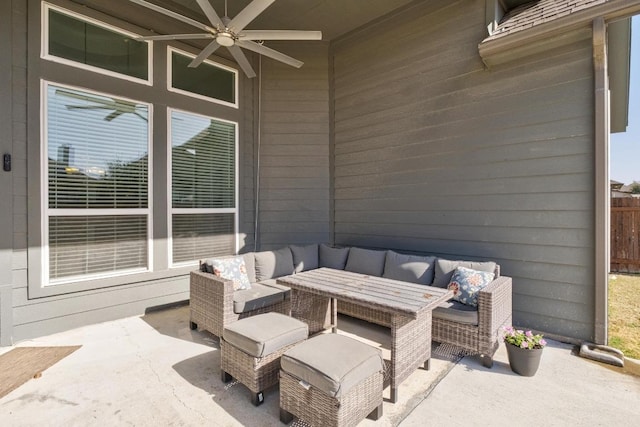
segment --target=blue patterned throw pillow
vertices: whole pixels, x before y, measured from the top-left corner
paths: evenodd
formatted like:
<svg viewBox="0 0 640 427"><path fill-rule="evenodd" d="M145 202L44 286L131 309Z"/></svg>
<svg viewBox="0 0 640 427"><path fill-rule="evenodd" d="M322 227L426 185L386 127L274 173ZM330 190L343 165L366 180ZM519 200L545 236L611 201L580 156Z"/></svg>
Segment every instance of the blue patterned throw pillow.
<svg viewBox="0 0 640 427"><path fill-rule="evenodd" d="M209 261L212 269L212 273L217 276L227 280L232 280L234 284L234 290L240 290L251 289L251 284L248 277L243 256L237 256L235 257L221 258L213 259Z"/></svg>
<svg viewBox="0 0 640 427"><path fill-rule="evenodd" d="M478 303L478 292L488 285L494 279L495 273L479 271L463 267L457 267L454 272L448 285L448 290L453 290L454 294L452 299L469 306L477 307Z"/></svg>

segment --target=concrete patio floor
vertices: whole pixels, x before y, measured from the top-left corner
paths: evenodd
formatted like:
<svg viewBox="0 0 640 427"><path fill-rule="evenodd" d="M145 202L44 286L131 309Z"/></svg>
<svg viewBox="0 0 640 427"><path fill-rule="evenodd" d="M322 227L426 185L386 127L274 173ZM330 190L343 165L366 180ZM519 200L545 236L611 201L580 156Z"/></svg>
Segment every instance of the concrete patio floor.
<svg viewBox="0 0 640 427"><path fill-rule="evenodd" d="M257 409L249 404L247 391L232 383L225 386L220 382L216 338L206 332L188 330L188 307L183 306L151 313L147 315L98 324L19 343L18 347L29 346L83 345L83 347L45 371L40 378L31 380L0 399L0 425L5 426L96 426L100 425L171 426L255 426L280 425L277 418L277 387L266 393L266 403ZM477 357L465 357L457 363L442 360L429 372L420 370L400 387L401 403L409 406L397 416L377 422L366 420L361 425L442 426L534 426L631 425L637 421L640 398L640 377L622 373L619 369L580 358L573 354L573 346L551 341L544 353L540 369L534 377L522 377L510 372L504 345L499 348L493 370L484 369ZM435 388L421 387L421 382L433 382ZM11 347L0 348L0 354L10 351Z"/></svg>

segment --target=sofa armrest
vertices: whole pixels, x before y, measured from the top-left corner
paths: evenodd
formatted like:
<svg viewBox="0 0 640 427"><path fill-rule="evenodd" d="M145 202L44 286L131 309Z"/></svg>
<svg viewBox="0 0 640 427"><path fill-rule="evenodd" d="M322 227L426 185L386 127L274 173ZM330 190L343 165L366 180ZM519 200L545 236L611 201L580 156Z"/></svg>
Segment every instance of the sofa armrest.
<svg viewBox="0 0 640 427"><path fill-rule="evenodd" d="M233 318L233 302L234 290L233 281L223 279L212 274L193 270L190 274L190 302L191 322L195 323L208 330L217 336L221 336L222 332L224 328L225 320Z"/></svg>
<svg viewBox="0 0 640 427"><path fill-rule="evenodd" d="M493 342L499 335L501 327L510 326L512 319L512 278L507 276L500 276L494 280L487 286L480 291L478 295L478 324L480 336L491 337Z"/></svg>

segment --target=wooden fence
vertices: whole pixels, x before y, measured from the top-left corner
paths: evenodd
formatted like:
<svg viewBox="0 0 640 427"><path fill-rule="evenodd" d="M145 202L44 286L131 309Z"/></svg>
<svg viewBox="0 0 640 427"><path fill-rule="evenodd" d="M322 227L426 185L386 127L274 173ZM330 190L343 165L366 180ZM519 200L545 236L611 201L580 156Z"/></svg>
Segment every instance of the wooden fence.
<svg viewBox="0 0 640 427"><path fill-rule="evenodd" d="M611 198L611 264L610 268L611 272L628 273L640 273L640 198Z"/></svg>

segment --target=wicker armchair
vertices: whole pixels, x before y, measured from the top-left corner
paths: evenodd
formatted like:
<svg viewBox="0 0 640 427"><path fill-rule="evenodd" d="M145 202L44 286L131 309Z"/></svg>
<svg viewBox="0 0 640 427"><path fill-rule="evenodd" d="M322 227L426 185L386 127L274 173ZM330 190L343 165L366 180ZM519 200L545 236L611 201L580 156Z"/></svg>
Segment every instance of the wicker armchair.
<svg viewBox="0 0 640 427"><path fill-rule="evenodd" d="M216 336L221 337L224 329L228 325L242 318L270 312L278 312L283 314L290 315L291 309L291 301L288 291L283 301L240 313L234 313L234 296L233 281L225 280L212 274L199 271L192 271L190 275L190 325L191 329L201 328L207 330Z"/></svg>
<svg viewBox="0 0 640 427"><path fill-rule="evenodd" d="M478 293L478 325L466 324L444 319L434 316L432 320L432 340L437 342L453 344L473 354L481 355L484 367L492 368L493 362L493 357L498 348L502 335L503 326L510 326L512 321L512 278L505 276L499 276Z"/></svg>

